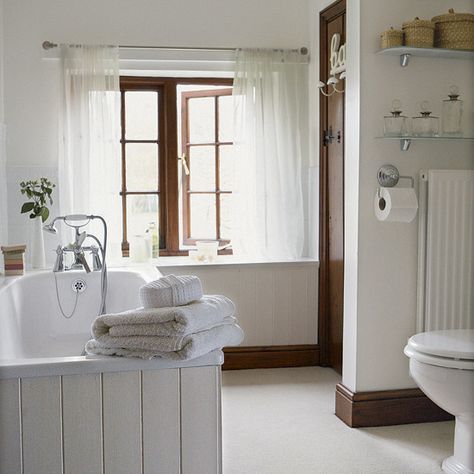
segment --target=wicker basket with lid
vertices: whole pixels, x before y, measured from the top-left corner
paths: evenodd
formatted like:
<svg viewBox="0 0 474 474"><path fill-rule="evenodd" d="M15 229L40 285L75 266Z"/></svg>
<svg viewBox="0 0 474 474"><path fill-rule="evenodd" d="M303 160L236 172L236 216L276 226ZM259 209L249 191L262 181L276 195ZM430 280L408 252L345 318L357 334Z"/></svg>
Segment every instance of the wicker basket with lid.
<svg viewBox="0 0 474 474"><path fill-rule="evenodd" d="M392 27L388 30L384 31L381 35L381 48L384 49L403 46L403 31L395 29Z"/></svg>
<svg viewBox="0 0 474 474"><path fill-rule="evenodd" d="M434 41L434 24L429 20L424 20L417 17L412 21L404 22L402 26L405 38L405 46L425 48L433 47Z"/></svg>
<svg viewBox="0 0 474 474"><path fill-rule="evenodd" d="M455 13L453 9L449 9L449 13L433 17L432 21L435 25L435 46L440 48L474 50L474 14L468 13Z"/></svg>

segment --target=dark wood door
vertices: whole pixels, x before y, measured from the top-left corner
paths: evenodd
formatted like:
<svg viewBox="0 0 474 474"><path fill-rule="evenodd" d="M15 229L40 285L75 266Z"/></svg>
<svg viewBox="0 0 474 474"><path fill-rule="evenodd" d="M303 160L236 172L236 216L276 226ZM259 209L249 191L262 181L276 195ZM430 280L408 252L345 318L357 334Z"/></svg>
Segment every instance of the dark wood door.
<svg viewBox="0 0 474 474"><path fill-rule="evenodd" d="M343 303L344 287L344 93L335 92L329 98L321 95L320 118L320 242L319 320L321 359L323 364L331 366L340 373L342 372ZM340 44L345 44L345 0L341 0L330 6L320 14L320 71L321 81L327 82L330 70L331 39L335 33L341 34ZM344 80L337 83L337 89L344 90ZM325 92L332 92L332 87L326 87Z"/></svg>

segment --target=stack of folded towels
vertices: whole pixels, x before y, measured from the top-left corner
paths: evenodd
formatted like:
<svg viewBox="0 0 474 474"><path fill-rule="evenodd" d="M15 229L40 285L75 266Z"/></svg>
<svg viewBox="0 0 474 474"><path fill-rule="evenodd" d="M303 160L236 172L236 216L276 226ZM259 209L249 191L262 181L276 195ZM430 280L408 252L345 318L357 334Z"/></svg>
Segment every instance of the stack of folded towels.
<svg viewBox="0 0 474 474"><path fill-rule="evenodd" d="M239 345L242 341L244 335L234 316L235 307L232 301L225 296L215 295L203 295L202 286L199 278L192 276L181 276L169 275L140 287L139 295L142 307L121 313L100 315L92 325L92 339L87 342L85 349L88 354L103 355L114 355L147 359L158 357L180 360L189 360L223 347Z"/></svg>

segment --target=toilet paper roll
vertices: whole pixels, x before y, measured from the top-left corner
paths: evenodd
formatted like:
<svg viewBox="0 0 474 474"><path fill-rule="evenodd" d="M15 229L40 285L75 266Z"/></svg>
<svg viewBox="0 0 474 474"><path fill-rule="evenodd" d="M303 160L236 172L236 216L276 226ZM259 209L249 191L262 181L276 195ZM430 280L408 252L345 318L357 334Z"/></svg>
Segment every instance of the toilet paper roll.
<svg viewBox="0 0 474 474"><path fill-rule="evenodd" d="M377 219L381 221L394 222L411 222L416 216L418 205L417 197L413 188L380 188L380 191L376 193L374 204L375 212Z"/></svg>

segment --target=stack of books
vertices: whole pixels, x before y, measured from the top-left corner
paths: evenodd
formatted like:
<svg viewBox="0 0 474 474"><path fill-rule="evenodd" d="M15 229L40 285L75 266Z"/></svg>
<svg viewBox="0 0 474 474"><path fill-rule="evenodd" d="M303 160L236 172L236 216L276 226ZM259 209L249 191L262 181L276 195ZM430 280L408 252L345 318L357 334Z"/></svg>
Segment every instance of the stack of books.
<svg viewBox="0 0 474 474"><path fill-rule="evenodd" d="M5 276L22 275L24 274L24 256L26 245L16 245L12 246L1 246L0 248L4 256L4 260Z"/></svg>

